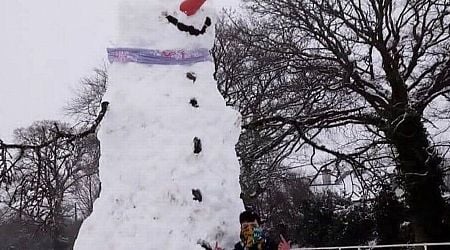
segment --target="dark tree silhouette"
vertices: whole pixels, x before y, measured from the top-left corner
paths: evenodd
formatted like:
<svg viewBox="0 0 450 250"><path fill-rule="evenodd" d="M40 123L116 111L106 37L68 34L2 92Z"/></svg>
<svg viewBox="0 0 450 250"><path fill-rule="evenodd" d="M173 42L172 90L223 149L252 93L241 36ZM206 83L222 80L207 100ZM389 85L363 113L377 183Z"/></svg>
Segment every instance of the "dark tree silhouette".
<svg viewBox="0 0 450 250"><path fill-rule="evenodd" d="M108 103L102 103L102 109L94 123L87 129L83 131L77 131L66 124L53 121L36 122L28 128L19 129L15 131L16 144L6 144L2 142L0 146L1 157L0 162L0 186L5 188L8 206L18 213L19 217L33 222L43 230L50 232L53 239L53 245L55 249L61 249L60 238L63 232L64 222L68 213L76 199L73 195L77 187L82 184L82 180L97 173L98 169L99 145L95 135L96 130L106 112Z"/></svg>
<svg viewBox="0 0 450 250"><path fill-rule="evenodd" d="M443 160L448 150L448 139L430 133L430 123L442 131L448 127L448 123L432 124L433 115L430 108L447 106L450 88L450 2L442 0L426 1L422 0L401 2L395 1L351 0L344 1L332 0L247 0L248 6L255 21L248 23L236 21L231 25L237 28L227 34L228 39L217 43L217 74L222 92L229 96L228 101L238 107L244 115L244 133L256 133L255 139L268 135L263 145L255 149L255 153L245 154L251 160L275 152L280 153L284 146L289 151L304 150L308 160L297 165L309 164L319 171L331 168L339 180L353 175L364 192L395 180L404 191L416 242L449 240L450 232L445 225L444 215L445 205L441 192L442 176L443 169L448 169ZM444 108L437 108L435 113L449 117Z"/></svg>
<svg viewBox="0 0 450 250"><path fill-rule="evenodd" d="M101 104L103 96L107 89L108 77L106 67L101 68L94 68L94 74L91 76L83 78L80 82L80 86L76 92L76 96L67 104L65 108L66 114L75 117L81 124L85 126L89 126L96 118L101 108Z"/></svg>

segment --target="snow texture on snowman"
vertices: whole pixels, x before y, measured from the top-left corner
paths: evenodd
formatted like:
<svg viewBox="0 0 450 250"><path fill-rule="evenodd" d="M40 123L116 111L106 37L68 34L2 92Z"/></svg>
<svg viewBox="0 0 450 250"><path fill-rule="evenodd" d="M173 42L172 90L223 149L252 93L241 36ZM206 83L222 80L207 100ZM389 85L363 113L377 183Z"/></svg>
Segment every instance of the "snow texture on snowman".
<svg viewBox="0 0 450 250"><path fill-rule="evenodd" d="M101 142L100 177L102 184L101 194L94 205L93 213L85 220L75 243L75 249L82 250L146 249L171 250L204 249L207 244L214 246L216 242L225 249L231 249L239 235L238 216L243 207L239 197L239 165L234 148L240 133L240 117L238 113L226 105L213 79L214 65L208 52L212 46L214 38L215 11L212 0L124 0L119 4L118 17L118 32L113 48L107 49L110 62L108 89L103 99L111 104L99 131L99 138Z"/></svg>

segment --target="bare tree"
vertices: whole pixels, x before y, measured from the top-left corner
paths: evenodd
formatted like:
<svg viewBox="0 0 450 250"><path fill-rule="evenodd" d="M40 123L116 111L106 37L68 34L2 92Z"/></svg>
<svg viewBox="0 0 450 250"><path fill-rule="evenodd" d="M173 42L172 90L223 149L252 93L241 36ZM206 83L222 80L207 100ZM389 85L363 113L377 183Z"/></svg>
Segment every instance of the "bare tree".
<svg viewBox="0 0 450 250"><path fill-rule="evenodd" d="M108 76L106 66L94 69L94 74L84 78L80 81L80 85L76 92L75 98L74 96L65 107L66 114L75 118L81 128L88 126L96 119L97 114L101 108L103 96L106 91L108 82ZM72 190L74 196L76 200L75 208L76 206L75 216L78 220L78 212L80 212L83 218L87 218L91 213L93 209L93 204L95 200L99 196L101 184L97 171L95 173L84 178L77 183L76 188ZM92 152L96 152L97 164L101 153L97 149ZM97 138L95 148L100 148L100 143ZM85 145L89 147L91 145Z"/></svg>
<svg viewBox="0 0 450 250"><path fill-rule="evenodd" d="M445 225L444 214L445 205L441 193L442 173L449 144L428 132L431 119L429 108L439 102L448 102L444 97L450 93L450 2L443 0L428 1L322 0L247 0L252 15L260 17L255 23L244 26L236 22L237 32L229 37L237 40L240 47L227 48L233 53L236 48L240 49L233 57L249 59L243 65L268 65L259 67L251 81L243 81L241 71L235 74L230 67L220 66L218 72L232 73L233 79L225 78L222 88L239 100L249 100L232 92L242 90L240 83L244 82L246 87L251 90L243 93L254 93L260 87L254 77L261 77L272 91L261 103L279 108L244 121L244 127L248 129L258 129L282 128L286 131L294 131L284 138L297 138L288 144L295 150L308 150L310 164L318 170L332 168L337 176L343 175L343 169L349 168L365 191L373 181L381 183L391 180L392 175L404 190L412 222L416 242L447 240L450 233ZM287 141L278 136L272 140L273 145L281 145ZM291 95L281 95L289 91L284 86L293 86ZM268 72L272 72L276 77L267 79ZM287 98L280 101L278 95ZM237 81L235 88L231 80Z"/></svg>
<svg viewBox="0 0 450 250"><path fill-rule="evenodd" d="M74 117L83 125L88 125L92 123L95 119L97 115L101 108L101 104L103 96L106 91L108 81L108 77L106 67L101 68L94 68L94 74L91 76L83 78L80 82L80 86L76 93L76 97L72 99L69 103L65 108L66 114Z"/></svg>
<svg viewBox="0 0 450 250"><path fill-rule="evenodd" d="M84 178L97 172L98 152L98 144L94 141L95 137L90 136L66 144L62 139L56 140L46 147L25 151L16 165L15 173L13 175L14 180L10 187L8 203L14 210L18 211L20 217L24 217L32 220L44 229L50 232L54 240L56 248L58 239L62 236L65 219L68 214L67 209L71 209L70 202L69 191L74 189L77 183ZM35 122L31 127L23 129L19 129L15 131L15 138L19 144L34 145L38 145L52 138L53 129L66 133L71 131L68 125L57 122L49 121ZM91 144L94 146L89 147L85 144Z"/></svg>
<svg viewBox="0 0 450 250"><path fill-rule="evenodd" d="M267 26L261 23L249 24L243 21L232 23L222 20L217 27L217 35L213 53L216 65L216 76L219 85L219 89L229 105L235 106L243 116L243 130L237 146L237 152L241 162L241 184L244 202L248 206L254 206L251 204L257 202L258 196L263 194L271 184L284 176L289 166L282 163L297 147L300 140L293 127L282 124L273 124L266 126L257 126L256 124L260 119L275 115L290 115L302 112L309 107L307 103L315 90L313 86L300 81L305 76L291 71L285 61L284 56L276 51L262 51L257 37L248 36L245 32L253 28L263 33ZM312 82L319 79L308 78L308 81Z"/></svg>
<svg viewBox="0 0 450 250"><path fill-rule="evenodd" d="M77 131L66 124L50 121L36 122L31 127L14 131L17 144L6 144L0 141L1 156L0 161L0 186L5 188L7 196L6 203L18 213L19 217L34 221L41 229L51 232L55 249L61 248L59 238L62 234L65 217L72 208L71 202L75 198L70 196L85 177L95 175L98 170L99 144L95 134L97 128L106 112L108 103L102 103L102 109L92 125L84 131Z"/></svg>
<svg viewBox="0 0 450 250"><path fill-rule="evenodd" d="M99 197L101 184L98 173L97 171L96 173L85 177L78 182L71 192L72 193L74 202L76 207L76 211L74 211L76 220L83 219L87 218L93 211L93 205L95 200ZM82 217L78 217L78 213L80 213ZM98 157L99 155L95 156Z"/></svg>

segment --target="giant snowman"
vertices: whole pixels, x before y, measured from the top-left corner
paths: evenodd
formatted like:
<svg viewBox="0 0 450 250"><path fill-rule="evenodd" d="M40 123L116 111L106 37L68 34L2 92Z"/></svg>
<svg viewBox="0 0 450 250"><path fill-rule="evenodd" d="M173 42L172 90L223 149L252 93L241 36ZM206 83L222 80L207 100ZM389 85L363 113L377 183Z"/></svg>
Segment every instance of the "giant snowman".
<svg viewBox="0 0 450 250"><path fill-rule="evenodd" d="M118 32L114 48L109 48L108 53L111 64L109 68L109 84L104 100L109 102L109 108L99 132L101 144L100 177L102 184L101 195L95 203L92 215L83 223L75 244L76 250L153 249L158 250L205 249L208 244L214 248L216 242L225 249L230 249L239 238L238 216L243 207L239 197L239 166L234 148L241 130L239 114L226 105L213 80L214 65L208 52L213 45L215 13L212 0L122 0L119 6Z"/></svg>

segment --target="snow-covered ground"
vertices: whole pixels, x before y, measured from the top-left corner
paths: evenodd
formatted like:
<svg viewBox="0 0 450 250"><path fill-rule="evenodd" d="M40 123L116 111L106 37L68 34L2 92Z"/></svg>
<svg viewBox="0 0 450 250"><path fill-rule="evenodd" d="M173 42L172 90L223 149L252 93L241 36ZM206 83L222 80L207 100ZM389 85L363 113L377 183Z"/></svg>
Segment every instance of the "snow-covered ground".
<svg viewBox="0 0 450 250"><path fill-rule="evenodd" d="M240 198L239 169L235 148L240 132L240 115L230 107L226 107L213 79L214 64L210 60L188 65L151 65L132 63L113 63L109 69L109 87L103 100L110 102L109 109L99 131L101 146L100 176L102 184L101 195L94 205L94 213L83 223L74 249L109 249L204 249L197 243L202 239L214 245L216 241L229 250L239 238L239 224L238 217L243 208ZM162 50L210 48L213 42L215 10L212 6L213 1L207 1L196 15L189 17L179 11L179 0L144 0L125 1L120 5L118 33L115 42L116 46ZM198 27L202 26L206 17L212 18L213 22L204 35L193 36L181 31L167 21L166 15L172 15L181 22ZM201 153L194 153L194 138L201 139ZM202 201L194 200L193 190L201 191ZM187 79L187 73L194 73L197 80ZM194 98L199 106L191 103Z"/></svg>

